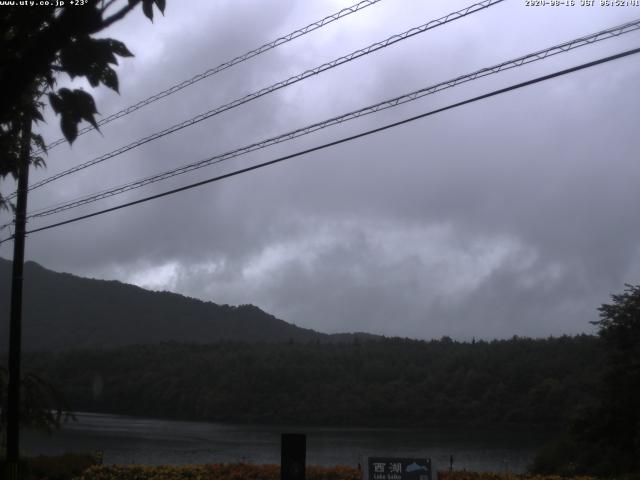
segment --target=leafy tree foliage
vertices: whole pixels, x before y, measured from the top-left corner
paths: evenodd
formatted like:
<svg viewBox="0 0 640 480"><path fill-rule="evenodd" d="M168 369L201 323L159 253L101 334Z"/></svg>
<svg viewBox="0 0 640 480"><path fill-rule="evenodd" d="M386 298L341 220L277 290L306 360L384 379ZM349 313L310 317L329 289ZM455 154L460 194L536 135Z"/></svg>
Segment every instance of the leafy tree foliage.
<svg viewBox="0 0 640 480"><path fill-rule="evenodd" d="M607 476L614 474L640 474L640 286L627 285L624 293L613 295L611 304L603 304L599 309L601 320L594 322L599 328L599 335L605 354L603 360L604 367L598 379L595 402L579 413L565 438L541 452L536 464L538 473L585 473Z"/></svg>
<svg viewBox="0 0 640 480"><path fill-rule="evenodd" d="M607 467L612 473L640 473L640 285L627 285L624 293L613 295L611 304L604 304L599 308L600 320L596 322L606 350L606 368L603 376L600 406L596 409L592 418L586 420L588 427L583 429L583 440L599 447L602 452L607 452L609 463Z"/></svg>
<svg viewBox="0 0 640 480"><path fill-rule="evenodd" d="M83 119L97 128L95 117L97 110L93 97L83 90L62 88L55 92L56 74L66 73L72 78L84 76L94 88L101 84L118 92L118 76L111 66L117 64L117 57L133 56L122 42L112 39L97 39L92 36L123 18L138 5L142 4L143 12L149 19L153 19L153 4L163 13L166 0L128 0L122 3L116 0L89 0L85 5L68 5L60 7L43 7L5 6L0 11L0 94L0 176L17 175L19 166L20 134L23 116L27 115L35 121L42 121L43 95L47 94L51 107L61 118L60 123L63 134L70 143L77 137L77 126ZM42 150L45 144L40 136L34 134L31 140L35 146ZM42 164L42 158L34 158L33 163ZM4 199L0 194L0 206L6 206Z"/></svg>

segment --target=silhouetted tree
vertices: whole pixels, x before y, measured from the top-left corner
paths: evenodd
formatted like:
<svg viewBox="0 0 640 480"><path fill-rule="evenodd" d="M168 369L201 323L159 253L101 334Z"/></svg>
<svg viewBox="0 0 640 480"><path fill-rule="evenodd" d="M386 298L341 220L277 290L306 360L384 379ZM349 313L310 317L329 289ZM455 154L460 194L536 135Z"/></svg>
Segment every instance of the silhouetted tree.
<svg viewBox="0 0 640 480"><path fill-rule="evenodd" d="M603 340L607 354L607 361L603 381L602 402L599 410L597 423L598 427L594 432L600 442L615 450L615 468L621 472L640 472L640 285L628 285L622 294L612 295L612 303L603 305L599 308L600 320L594 323L599 326L599 335Z"/></svg>
<svg viewBox="0 0 640 480"><path fill-rule="evenodd" d="M28 373L21 378L21 397L20 422L21 426L48 432L58 429L63 421L74 417L68 410L66 402L63 397L54 386L34 373ZM4 444L7 420L6 413L7 382L8 377L6 368L0 366L0 445Z"/></svg>
<svg viewBox="0 0 640 480"><path fill-rule="evenodd" d="M612 296L612 302L599 307L600 320L593 322L599 329L599 335L604 353L604 368L598 379L598 387L595 393L595 403L579 411L565 437L541 450L532 468L535 473L592 474L603 476L640 473L640 286L626 285L625 292Z"/></svg>
<svg viewBox="0 0 640 480"><path fill-rule="evenodd" d="M66 139L71 143L77 136L77 126L83 119L97 128L95 117L97 110L92 96L83 90L62 88L55 92L56 74L66 72L71 78L85 77L93 88L101 84L118 92L118 76L111 66L118 63L116 56L126 57L132 55L123 43L114 39L96 38L92 36L120 20L141 3L145 16L152 20L154 4L164 13L165 0L128 0L122 3L117 0L88 0L82 5L68 5L59 7L46 7L4 6L0 11L0 108L0 177L16 176L19 168L19 156L21 139L22 119L25 114L35 121L42 121L43 95L47 94L51 107L61 118L61 129ZM31 142L42 151L45 144L39 135L32 135ZM43 164L42 157L31 158L32 163ZM0 194L0 207L6 206L5 200Z"/></svg>

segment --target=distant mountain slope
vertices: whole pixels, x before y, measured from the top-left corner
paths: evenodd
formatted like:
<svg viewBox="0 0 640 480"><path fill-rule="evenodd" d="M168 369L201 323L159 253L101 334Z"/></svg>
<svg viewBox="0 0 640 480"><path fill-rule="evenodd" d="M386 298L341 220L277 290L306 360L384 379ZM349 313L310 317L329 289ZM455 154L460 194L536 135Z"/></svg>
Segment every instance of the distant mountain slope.
<svg viewBox="0 0 640 480"><path fill-rule="evenodd" d="M349 341L355 337L374 337L364 334L348 334L330 335L294 326L267 313L252 305L235 306L219 305L167 292L154 292L116 281L94 280L48 270L33 262L25 262L23 345L26 350L54 350L90 347L111 347L136 344L153 344L165 341L196 343L209 343L221 340L256 342L315 341L326 342ZM8 260L0 259L0 351L7 350L11 264Z"/></svg>

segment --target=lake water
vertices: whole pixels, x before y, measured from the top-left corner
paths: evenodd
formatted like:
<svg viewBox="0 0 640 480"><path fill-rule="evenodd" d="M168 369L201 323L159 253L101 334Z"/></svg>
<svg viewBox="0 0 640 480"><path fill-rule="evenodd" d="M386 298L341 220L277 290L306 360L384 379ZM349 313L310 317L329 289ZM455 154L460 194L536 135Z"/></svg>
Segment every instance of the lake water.
<svg viewBox="0 0 640 480"><path fill-rule="evenodd" d="M356 466L366 456L411 456L431 458L435 469L448 469L450 455L454 455L454 468L480 471L523 472L531 462L537 448L549 439L549 434L519 430L455 429L434 429L412 430L403 429L290 427L233 425L216 423L173 421L103 414L77 413L77 421L66 424L61 431L49 436L32 432L23 432L22 449L29 454L58 454L66 452L84 452L103 451L105 464L189 464L243 462L260 464L280 462L280 433L305 433L307 437L307 465L341 465Z"/></svg>

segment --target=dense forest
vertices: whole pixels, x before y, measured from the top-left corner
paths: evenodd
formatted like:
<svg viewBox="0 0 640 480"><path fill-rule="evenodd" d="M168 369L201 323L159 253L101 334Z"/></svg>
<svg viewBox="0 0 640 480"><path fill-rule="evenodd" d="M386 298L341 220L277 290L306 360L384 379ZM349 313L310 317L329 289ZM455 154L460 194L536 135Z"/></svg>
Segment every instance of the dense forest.
<svg viewBox="0 0 640 480"><path fill-rule="evenodd" d="M447 338L429 342L399 339L331 344L313 342L259 343L221 342L209 345L168 343L152 346L132 346L106 350L82 350L52 353L32 353L25 357L26 367L57 385L75 410L227 422L296 423L330 425L422 426L460 423L560 426L580 404L587 406L592 399L603 354L598 337L578 336L534 340L519 338L501 341L460 343Z"/></svg>

